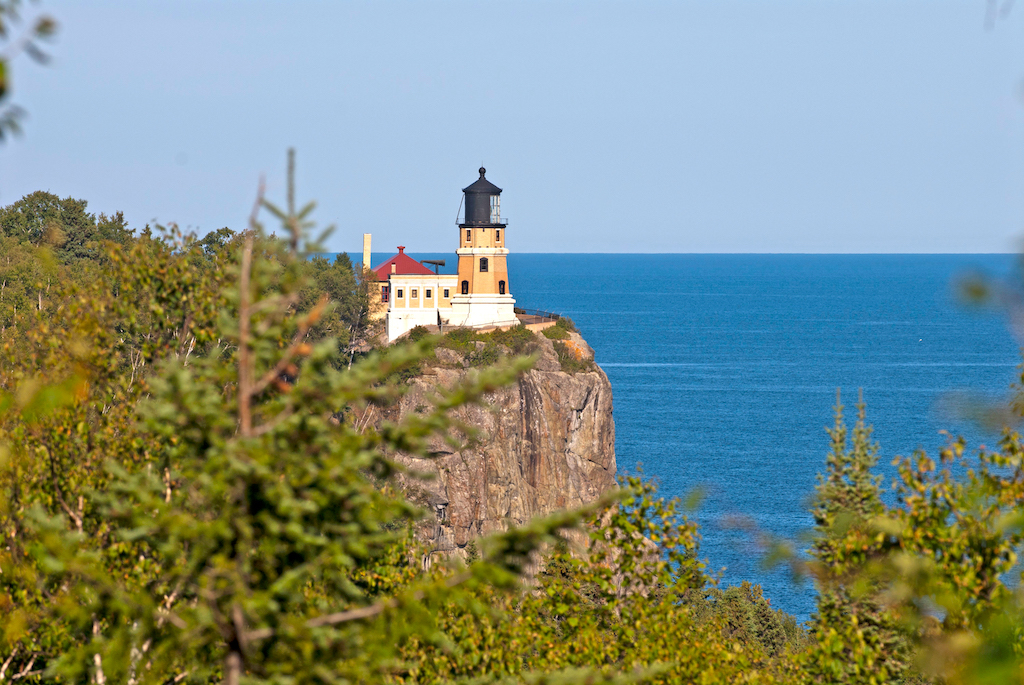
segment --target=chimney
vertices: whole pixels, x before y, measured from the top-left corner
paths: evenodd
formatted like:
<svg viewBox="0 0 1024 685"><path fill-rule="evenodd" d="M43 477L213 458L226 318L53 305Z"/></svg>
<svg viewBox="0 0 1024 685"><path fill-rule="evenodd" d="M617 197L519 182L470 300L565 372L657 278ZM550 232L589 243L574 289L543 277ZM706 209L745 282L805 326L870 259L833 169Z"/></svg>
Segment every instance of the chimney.
<svg viewBox="0 0 1024 685"><path fill-rule="evenodd" d="M363 233L363 249L362 264L364 269L370 269L371 267L370 261L371 257L371 233Z"/></svg>

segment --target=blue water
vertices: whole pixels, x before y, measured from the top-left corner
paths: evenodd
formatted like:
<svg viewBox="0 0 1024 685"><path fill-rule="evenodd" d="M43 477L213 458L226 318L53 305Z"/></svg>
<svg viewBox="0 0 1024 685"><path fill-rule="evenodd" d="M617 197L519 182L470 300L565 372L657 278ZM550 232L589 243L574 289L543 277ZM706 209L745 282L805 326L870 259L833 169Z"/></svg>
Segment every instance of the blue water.
<svg viewBox="0 0 1024 685"><path fill-rule="evenodd" d="M737 519L806 547L800 540L813 524L806 508L826 455L836 389L842 388L851 419L858 388L863 388L884 474L892 475L891 459L921 446L933 452L944 443L940 429L963 433L976 446L996 437L940 408L953 391L966 390L995 397L1006 396L1019 360L1018 346L1001 317L969 311L959 304L951 282L966 271L979 268L994 274L1010 273L1015 258L1004 255L589 255L514 254L509 257L510 289L519 306L559 312L574 319L611 381L614 393L617 461L621 472L635 472L641 463L645 474L658 480L665 495L682 496L701 486L707 497L693 516L702 528L701 554L728 585L748 580L761 584L774 605L806 621L815 605L812 587L794 583L785 569L764 570L750 531L734 525Z"/></svg>

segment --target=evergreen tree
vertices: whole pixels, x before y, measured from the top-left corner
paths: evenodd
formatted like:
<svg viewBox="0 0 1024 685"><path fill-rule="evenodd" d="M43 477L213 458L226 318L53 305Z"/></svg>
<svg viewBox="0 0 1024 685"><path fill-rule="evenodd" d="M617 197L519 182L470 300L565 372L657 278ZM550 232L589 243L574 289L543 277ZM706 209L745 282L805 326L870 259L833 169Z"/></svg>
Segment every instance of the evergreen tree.
<svg viewBox="0 0 1024 685"><path fill-rule="evenodd" d="M872 565L884 556L890 546L888 539L878 534L877 521L887 510L880 496L882 478L872 472L877 462L878 445L871 441L872 428L866 425L866 408L862 397L857 401L858 418L850 441L838 392L834 425L828 432L831 439L831 450L826 459L826 474L819 477L813 509L816 536L812 551L815 562L812 566L818 588L817 611L813 618L814 645L806 656L806 673L822 682L849 683L870 683L901 679L907 673L911 657L908 643L901 631L900 620L879 601L880 585L871 575Z"/></svg>

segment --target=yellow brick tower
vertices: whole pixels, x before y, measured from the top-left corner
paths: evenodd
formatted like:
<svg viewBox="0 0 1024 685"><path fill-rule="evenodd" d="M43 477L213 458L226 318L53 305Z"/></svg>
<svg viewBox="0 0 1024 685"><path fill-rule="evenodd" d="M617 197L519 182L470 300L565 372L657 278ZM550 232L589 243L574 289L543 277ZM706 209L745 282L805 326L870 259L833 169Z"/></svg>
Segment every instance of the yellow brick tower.
<svg viewBox="0 0 1024 685"><path fill-rule="evenodd" d="M511 296L507 266L508 251L505 247L505 231L507 224L500 214L500 195L503 191L485 178L485 169L481 166L479 179L464 189L465 219L459 224L458 275L455 294L452 299L450 325L475 327L514 325L518 323L514 310L515 301Z"/></svg>

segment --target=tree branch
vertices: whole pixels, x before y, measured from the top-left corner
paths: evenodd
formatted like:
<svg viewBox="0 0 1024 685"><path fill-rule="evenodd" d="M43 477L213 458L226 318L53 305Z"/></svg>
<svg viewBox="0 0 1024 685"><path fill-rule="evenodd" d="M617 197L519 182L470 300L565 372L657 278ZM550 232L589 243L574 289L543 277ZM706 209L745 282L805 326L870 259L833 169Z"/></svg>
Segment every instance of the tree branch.
<svg viewBox="0 0 1024 685"><path fill-rule="evenodd" d="M348 622L371 618L399 605L399 599L393 598L367 606L340 612L324 615L307 620L305 624L306 628L315 628L338 625ZM468 571L448 577L444 585L446 589L450 589L471 579L474 575ZM246 633L247 640L258 640L272 637L275 633L274 628L263 628ZM414 602L423 599L426 594L425 590L420 590L413 593L410 597Z"/></svg>
<svg viewBox="0 0 1024 685"><path fill-rule="evenodd" d="M98 651L93 655L93 659L95 667L94 682L98 685L105 685L106 680L102 664L102 657ZM94 637L98 636L100 632L100 628L98 620L94 617L92 623L92 632Z"/></svg>
<svg viewBox="0 0 1024 685"><path fill-rule="evenodd" d="M31 669L34 664L37 655L33 654L25 667L16 675L12 676L11 681L15 680L32 675L38 672L32 672Z"/></svg>
<svg viewBox="0 0 1024 685"><path fill-rule="evenodd" d="M239 685L242 664L240 654L236 651L231 651L227 657L225 665L225 685Z"/></svg>
<svg viewBox="0 0 1024 685"><path fill-rule="evenodd" d="M7 670L11 662L17 654L19 649L19 645L15 645L11 653L8 657L0 667L0 682L2 682L5 676Z"/></svg>
<svg viewBox="0 0 1024 685"><path fill-rule="evenodd" d="M328 301L327 294L321 296L318 303L301 322L291 344L277 364L262 377L251 389L252 396L258 395L284 371L300 351L305 337L309 329L320 317Z"/></svg>

